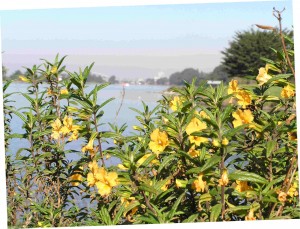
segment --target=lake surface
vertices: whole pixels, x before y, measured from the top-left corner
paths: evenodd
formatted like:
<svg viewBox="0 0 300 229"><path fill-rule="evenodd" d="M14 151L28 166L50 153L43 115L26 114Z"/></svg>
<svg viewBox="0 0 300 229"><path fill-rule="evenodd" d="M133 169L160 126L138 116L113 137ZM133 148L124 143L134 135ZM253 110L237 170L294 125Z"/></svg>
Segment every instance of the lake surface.
<svg viewBox="0 0 300 229"><path fill-rule="evenodd" d="M162 98L162 92L168 88L168 86L135 85L125 86L125 95L122 102L122 97L123 85L110 85L98 92L98 102L99 104L114 96L115 99L103 107L104 113L100 123L104 123L101 130L106 131L111 130L107 122L115 123L119 126L125 123L128 127L124 133L126 135L134 131L131 126L139 124L135 117L137 113L128 108L133 107L141 111L143 109L142 100L152 109L158 104L155 102ZM21 95L19 93L26 93L27 91L28 84L22 83L12 83L7 90L7 93L17 92L17 94L12 95L9 99L14 101L13 105L18 109L22 107L29 106L29 102ZM10 147L7 153L11 155L15 154L19 148L28 147L29 143L24 139L12 139L10 142ZM18 116L13 116L11 123L12 133L24 133L22 120ZM80 149L85 143L80 139L67 145L65 149L76 148ZM68 155L68 160L75 160L80 159L78 155L73 153ZM116 164L120 161L114 158L108 160L108 164ZM89 84L85 91L88 92L94 88L95 84ZM116 118L116 114L120 107L119 115ZM108 146L104 144L103 147L105 148Z"/></svg>

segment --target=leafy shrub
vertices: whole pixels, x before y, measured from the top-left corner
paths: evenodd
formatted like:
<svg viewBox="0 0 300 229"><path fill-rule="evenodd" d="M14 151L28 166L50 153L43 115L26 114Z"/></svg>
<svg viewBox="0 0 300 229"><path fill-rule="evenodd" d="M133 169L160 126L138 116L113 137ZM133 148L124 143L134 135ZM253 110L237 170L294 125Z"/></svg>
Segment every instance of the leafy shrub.
<svg viewBox="0 0 300 229"><path fill-rule="evenodd" d="M270 62L260 69L256 77L257 85L240 85L237 80L231 80L228 86L208 87L204 81L197 86L195 80L191 83L185 83L184 87L170 89L176 95L169 97L163 97L152 111L144 102L142 111L132 108L137 114L138 125L132 128L136 131L129 136L124 134L127 125L120 126L109 123L111 131L103 131L101 127L101 119L104 113L103 108L112 98L98 105L99 94L108 84L95 85L89 93L85 91L87 79L93 65L74 73L67 71L63 65L64 57L59 60L58 55L52 63L44 59L43 65L31 67L20 79L28 84L28 93L20 94L29 101L30 106L15 110L9 100L10 95L5 92L9 86L9 82L4 85L4 103L6 150L12 137L28 141L28 147L22 147L11 155L6 157L9 226L22 227L44 227L159 223L278 219L299 218L297 138L295 106L295 84L290 80L293 74L282 74L275 62ZM19 134L9 132L12 113L22 119L24 134ZM119 158L121 164L108 166L105 159L111 156ZM81 148L70 148L70 143L79 139L84 142ZM81 157L77 160L69 161L67 156L72 153L76 153ZM59 76L63 72L69 73L69 79L61 80ZM103 147L104 143L110 143L108 148Z"/></svg>

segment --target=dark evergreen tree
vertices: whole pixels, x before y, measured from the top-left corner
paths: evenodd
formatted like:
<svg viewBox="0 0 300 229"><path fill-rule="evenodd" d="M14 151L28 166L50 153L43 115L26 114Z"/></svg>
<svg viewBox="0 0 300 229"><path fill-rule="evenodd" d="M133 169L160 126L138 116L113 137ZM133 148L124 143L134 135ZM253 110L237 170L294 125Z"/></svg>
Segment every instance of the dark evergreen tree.
<svg viewBox="0 0 300 229"><path fill-rule="evenodd" d="M281 43L279 35L276 31L264 31L252 29L248 31L240 31L236 33L233 39L234 40L229 43L229 47L225 49L226 50L221 52L224 56L222 62L229 77L239 76L240 77L250 75L256 75L259 67L263 67L265 65L265 61L261 60L261 57L272 59L276 59L276 54L271 48L277 49L277 50L281 49ZM292 35L292 32L285 30L284 33L287 34Z"/></svg>

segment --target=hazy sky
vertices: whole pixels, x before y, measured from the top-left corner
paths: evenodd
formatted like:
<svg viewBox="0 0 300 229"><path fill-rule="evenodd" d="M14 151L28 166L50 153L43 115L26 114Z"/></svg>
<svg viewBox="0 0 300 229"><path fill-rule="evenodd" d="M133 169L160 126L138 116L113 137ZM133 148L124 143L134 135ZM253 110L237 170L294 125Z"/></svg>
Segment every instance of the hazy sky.
<svg viewBox="0 0 300 229"><path fill-rule="evenodd" d="M95 61L94 71L110 76L115 74L118 78L129 77L134 78L154 76L159 71L165 72L167 76L175 71L182 70L187 67L193 67L205 72L211 71L220 63L222 56L220 52L227 47L235 32L254 28L254 24L277 25L277 21L272 15L272 10L274 6L278 9L287 8L282 17L284 26L291 29L293 24L292 19L292 0L281 1L228 3L208 3L172 5L105 7L69 9L26 10L4 11L0 12L2 27L2 37L3 63L11 72L22 67L40 63L39 58L53 59L55 54L68 55L66 63L72 70L77 70L79 66L83 67Z"/></svg>

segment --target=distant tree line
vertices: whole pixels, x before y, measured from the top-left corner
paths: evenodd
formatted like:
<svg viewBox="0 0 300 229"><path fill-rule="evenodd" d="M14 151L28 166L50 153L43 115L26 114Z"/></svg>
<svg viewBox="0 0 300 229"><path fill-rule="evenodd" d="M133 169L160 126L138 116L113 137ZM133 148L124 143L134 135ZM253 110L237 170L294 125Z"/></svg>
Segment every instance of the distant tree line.
<svg viewBox="0 0 300 229"><path fill-rule="evenodd" d="M88 77L87 82L103 83L108 82L112 84L118 84L119 82L116 78L116 76L114 75L110 76L106 81L105 77L101 76L102 75L90 73ZM2 76L3 80L19 80L19 76L22 75L26 74L20 70L17 70L10 75L9 76L7 75L8 69L4 66L2 66ZM61 74L61 78L63 79L67 79L69 76L66 74Z"/></svg>
<svg viewBox="0 0 300 229"><path fill-rule="evenodd" d="M276 29L272 31L263 31L251 29L247 31L239 31L235 33L233 40L229 42L229 47L222 51L223 57L221 64L215 68L212 72L208 73L192 68L187 68L181 71L173 73L168 77L164 77L156 80L153 78L148 78L142 82L138 82L139 84L160 85L183 85L184 81L191 83L194 77L198 82L202 80L217 80L228 81L228 78L251 76L257 75L259 66L263 67L266 61L261 58L263 57L269 59L276 59L276 56L283 55L281 51L275 51L280 50L281 46L280 38ZM95 82L99 83L108 82L112 84L116 84L120 83L114 75L110 76L108 79L98 74L91 74L88 78L88 82ZM15 71L12 75L7 76L7 68L2 65L2 74L4 79L8 78L16 81L22 73L20 70ZM293 32L286 29L282 32L290 37L293 37ZM293 50L293 47L286 47L292 50ZM67 75L63 75L62 78L67 77ZM124 80L121 82L130 82L125 80Z"/></svg>

